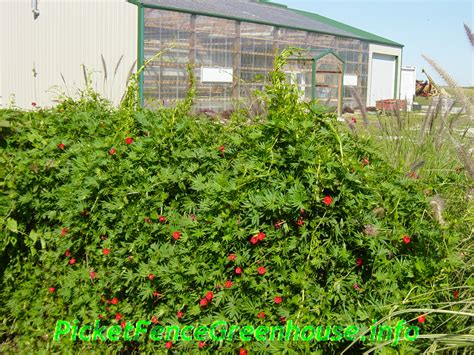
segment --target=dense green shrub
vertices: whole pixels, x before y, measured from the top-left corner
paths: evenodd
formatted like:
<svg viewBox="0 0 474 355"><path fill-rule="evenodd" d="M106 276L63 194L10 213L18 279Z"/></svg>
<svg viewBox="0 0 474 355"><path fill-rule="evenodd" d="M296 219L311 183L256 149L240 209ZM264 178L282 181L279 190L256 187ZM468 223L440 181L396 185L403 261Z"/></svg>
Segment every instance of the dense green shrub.
<svg viewBox="0 0 474 355"><path fill-rule="evenodd" d="M13 129L2 155L2 217L0 249L2 282L0 301L0 339L20 351L43 350L54 351L155 349L165 351L164 343L75 343L67 339L55 344L52 338L57 319L92 323L100 317L107 325L155 317L164 324L210 324L214 319L242 325L281 324L281 316L300 325L339 324L371 324L372 319L380 319L392 311L407 308L403 303L425 308L440 302L454 301L449 276L464 262L451 252L461 237L450 228L441 228L431 217L422 181L399 174L378 158L369 141L341 132L333 115L314 111L308 104L298 103L298 93L284 82L284 77L277 69L266 92L268 112L264 119L251 121L237 113L225 125L175 109L129 111L112 108L98 99L67 100L54 109L5 114ZM350 343L260 342L236 342L210 343L203 350L218 349L231 352L242 347L254 351L267 351L331 349L339 352ZM173 343L173 351L198 351L197 341ZM424 334L446 319L434 313L421 328ZM395 324L399 318L416 322L417 313L391 317L386 323ZM199 303L209 290L215 296L205 308ZM399 349L414 348L415 344L401 343ZM461 326L451 321L445 324L446 329ZM464 289L459 289L458 297L464 296Z"/></svg>

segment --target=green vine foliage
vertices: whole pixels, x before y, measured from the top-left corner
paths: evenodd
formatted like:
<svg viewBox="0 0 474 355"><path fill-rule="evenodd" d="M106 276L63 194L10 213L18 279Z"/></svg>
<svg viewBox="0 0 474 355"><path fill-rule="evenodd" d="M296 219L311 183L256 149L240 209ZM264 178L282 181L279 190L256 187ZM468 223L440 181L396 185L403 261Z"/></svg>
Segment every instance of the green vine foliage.
<svg viewBox="0 0 474 355"><path fill-rule="evenodd" d="M3 279L0 289L0 339L17 351L100 351L165 350L164 342L116 342L86 343L52 339L56 321L77 319L85 325L100 318L105 325L156 318L165 325L208 324L217 319L240 325L280 325L282 317L302 325L339 324L371 324L372 319L381 319L394 309L404 309L403 301L422 307L452 300L449 275L463 263L451 252L461 237L451 229L441 228L430 215L422 182L399 174L378 158L369 142L338 129L335 115L313 111L309 105L299 102L296 89L285 82L282 67L288 52L278 58L266 94L268 117L262 122L241 125L243 118L236 115L225 125L189 114L193 95L176 108L163 108L158 111L138 110L131 93L117 110L96 97L67 100L53 109L30 112L5 112L3 119L10 121L11 132L2 151L0 270ZM319 350L342 351L349 342L210 342L199 351L197 341L173 343L173 350L180 352L219 351L232 353L242 347L255 352L307 352ZM445 320L441 315L433 315L422 332ZM215 294L210 305L201 308L200 301L209 290ZM417 343L399 343L398 351L411 351ZM417 316L391 318L389 324ZM449 331L453 321L448 320L443 326ZM259 240L251 239L260 233L266 234ZM410 236L410 244L403 241L403 236ZM278 295L283 301L278 304L273 301ZM436 290L429 298L420 296ZM366 347L361 343L353 351Z"/></svg>

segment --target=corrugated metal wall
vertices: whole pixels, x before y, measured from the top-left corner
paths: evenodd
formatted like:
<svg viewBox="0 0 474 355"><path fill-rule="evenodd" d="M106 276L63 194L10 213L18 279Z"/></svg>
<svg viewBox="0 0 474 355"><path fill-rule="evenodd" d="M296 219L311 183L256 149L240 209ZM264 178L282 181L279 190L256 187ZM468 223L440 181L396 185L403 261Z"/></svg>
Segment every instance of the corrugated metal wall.
<svg viewBox="0 0 474 355"><path fill-rule="evenodd" d="M0 66L0 106L7 107L13 98L16 107L30 108L33 101L42 106L54 106L58 93L63 92L73 95L79 89L84 89L83 63L89 71L93 71L93 86L96 90L117 103L124 92L127 76L137 56L137 7L123 0L38 0L39 17L34 21L31 0L0 0L0 49L1 53ZM108 78L104 84L104 71L101 56L105 59ZM123 57L114 80L114 69L123 54ZM67 85L63 83L62 75Z"/></svg>

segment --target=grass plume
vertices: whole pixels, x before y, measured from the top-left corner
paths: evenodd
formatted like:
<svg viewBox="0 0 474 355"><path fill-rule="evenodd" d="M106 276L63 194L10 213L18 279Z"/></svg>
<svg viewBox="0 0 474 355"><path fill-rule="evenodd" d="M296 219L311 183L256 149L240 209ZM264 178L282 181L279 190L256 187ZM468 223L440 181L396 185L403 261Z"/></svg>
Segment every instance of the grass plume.
<svg viewBox="0 0 474 355"><path fill-rule="evenodd" d="M466 34L472 46L474 47L474 36L470 28L467 24L464 23L464 28L466 32Z"/></svg>
<svg viewBox="0 0 474 355"><path fill-rule="evenodd" d="M423 54L422 56L436 71L449 86L453 91L456 101L462 104L467 111L468 115L471 116L472 110L471 104L468 99L464 94L455 80L437 63L429 57Z"/></svg>
<svg viewBox="0 0 474 355"><path fill-rule="evenodd" d="M107 68L105 60L102 54L101 55L101 59L104 75L104 86L107 80L108 75L107 74Z"/></svg>

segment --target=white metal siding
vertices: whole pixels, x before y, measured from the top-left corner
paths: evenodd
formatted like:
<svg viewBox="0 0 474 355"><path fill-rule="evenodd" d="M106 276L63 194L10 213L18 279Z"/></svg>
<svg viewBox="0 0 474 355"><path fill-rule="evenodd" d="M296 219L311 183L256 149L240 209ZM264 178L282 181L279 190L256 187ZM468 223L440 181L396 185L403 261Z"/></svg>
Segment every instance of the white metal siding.
<svg viewBox="0 0 474 355"><path fill-rule="evenodd" d="M34 21L30 0L1 0L0 5L0 38L1 44L0 78L2 79L0 92L3 96L3 104L8 104L10 95L14 95L15 105L28 109L33 101L42 106L53 106L59 93L64 92L72 95L84 87L83 63L93 74L93 86L96 90L117 103L123 94L128 73L137 56L137 7L123 0L38 0L40 16ZM108 79L104 85L101 53L105 59ZM113 80L115 66L123 54L123 59ZM61 73L64 77L67 86L62 82ZM37 74L36 79L33 74L33 68Z"/></svg>
<svg viewBox="0 0 474 355"><path fill-rule="evenodd" d="M400 98L403 100L407 100L407 109L411 111L412 106L414 98L416 91L416 68L409 66L402 67L401 80L401 85Z"/></svg>

